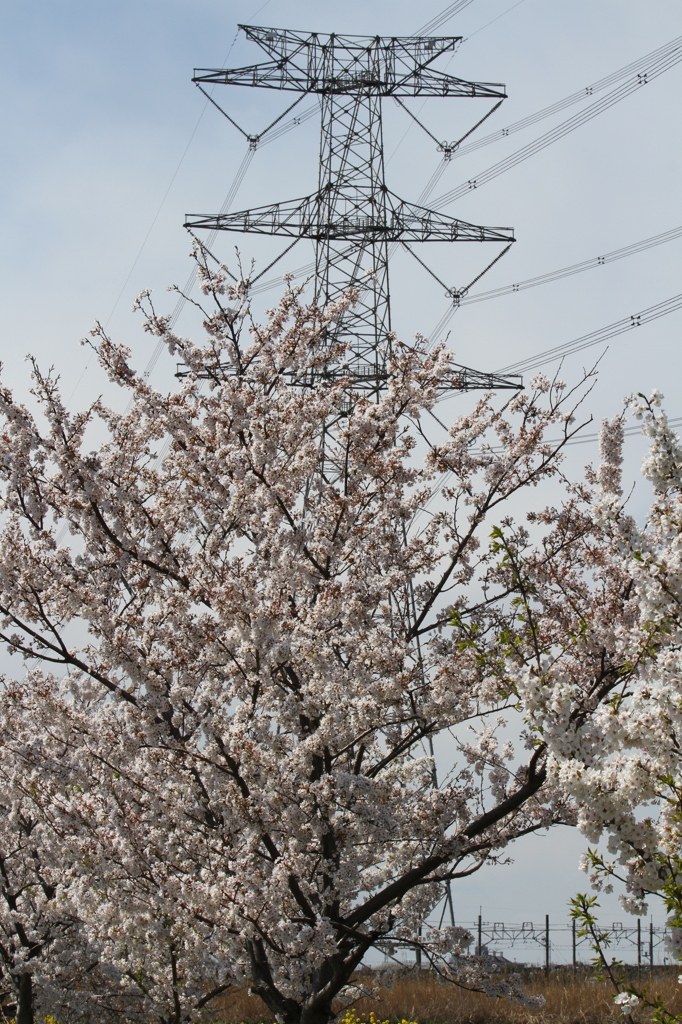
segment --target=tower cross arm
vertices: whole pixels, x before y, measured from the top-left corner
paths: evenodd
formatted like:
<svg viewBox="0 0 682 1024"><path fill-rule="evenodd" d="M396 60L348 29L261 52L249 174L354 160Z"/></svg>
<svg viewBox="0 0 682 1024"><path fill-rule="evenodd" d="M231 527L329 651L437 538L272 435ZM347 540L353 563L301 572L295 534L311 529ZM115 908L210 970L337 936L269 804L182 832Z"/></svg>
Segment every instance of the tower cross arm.
<svg viewBox="0 0 682 1024"><path fill-rule="evenodd" d="M195 69L192 81L197 84L222 84L329 95L366 94L388 97L453 97L501 99L507 96L505 86L497 83L472 82L433 70L408 69L401 73L382 73L381 69L348 68L331 74L318 73L314 68L307 71L299 69L289 61L271 61L234 69Z"/></svg>
<svg viewBox="0 0 682 1024"><path fill-rule="evenodd" d="M444 378L439 389L441 394L479 390L513 390L518 391L523 389L523 376L516 374L504 374L483 372L469 367L452 363L449 375Z"/></svg>
<svg viewBox="0 0 682 1024"><path fill-rule="evenodd" d="M270 59L262 63L231 69L195 69L193 81L199 84L223 84L325 94L413 97L418 96L477 97L499 99L506 97L505 86L496 83L470 82L445 73L433 66L441 55L454 52L462 37L387 37L308 33L241 25L248 39L260 45Z"/></svg>
<svg viewBox="0 0 682 1024"><path fill-rule="evenodd" d="M354 93L402 97L455 97L501 99L507 96L504 84L472 82L432 70L422 72L417 70L407 71L399 76L394 73L382 75L380 71L357 69L341 70L337 74L325 75L304 72L286 62L271 61L234 69L195 69L192 81L197 84L216 84L266 88L273 90L346 95Z"/></svg>
<svg viewBox="0 0 682 1024"><path fill-rule="evenodd" d="M514 230L509 227L489 227L476 225L418 205L402 200L387 189L387 219L396 231L390 240L411 241L471 241L480 242L487 241L507 243L515 241Z"/></svg>
<svg viewBox="0 0 682 1024"><path fill-rule="evenodd" d="M288 237L318 237L315 230L316 210L313 195L303 198L239 211L215 215L187 215L184 226L190 229L204 229L241 232L255 234L280 235Z"/></svg>
<svg viewBox="0 0 682 1024"><path fill-rule="evenodd" d="M514 241L513 229L506 227L486 227L472 224L401 200L387 192L388 203L372 205L365 203L358 209L349 208L344 212L336 210L329 216L329 205L324 194L320 193L300 199L218 215L188 215L184 225L191 229L205 229L318 239L346 239L363 243L373 238L391 241L465 241L509 243Z"/></svg>
<svg viewBox="0 0 682 1024"><path fill-rule="evenodd" d="M282 62L271 61L233 69L195 69L192 81L196 84L213 84L234 85L303 92L309 91L307 77L286 61Z"/></svg>

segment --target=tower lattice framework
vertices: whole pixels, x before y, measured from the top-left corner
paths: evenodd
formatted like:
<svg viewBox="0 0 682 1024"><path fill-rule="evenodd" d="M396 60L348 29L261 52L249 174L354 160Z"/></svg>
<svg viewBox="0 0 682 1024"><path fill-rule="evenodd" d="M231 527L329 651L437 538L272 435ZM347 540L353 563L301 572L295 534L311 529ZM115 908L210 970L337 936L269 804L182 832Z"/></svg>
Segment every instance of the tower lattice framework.
<svg viewBox="0 0 682 1024"><path fill-rule="evenodd" d="M357 302L331 328L342 335L349 353L342 373L352 375L354 388L378 395L387 381L386 366L391 347L391 305L388 261L394 247L426 242L491 242L507 248L514 240L512 229L477 226L401 199L386 187L381 102L385 97L478 97L499 101L507 95L502 85L464 81L433 67L438 58L455 50L462 37L378 37L308 33L249 26L239 27L268 54L269 61L236 69L195 71L194 81L201 86L212 84L237 85L320 95L321 112L320 172L317 192L301 198L221 215L190 215L185 222L188 228L275 235L290 239L311 239L315 246L315 300L320 306L334 301L349 288L357 289ZM448 389L519 388L519 377L484 373L460 366ZM333 376L334 366L324 372Z"/></svg>
<svg viewBox="0 0 682 1024"><path fill-rule="evenodd" d="M318 189L311 195L236 212L187 216L186 228L281 236L290 240L282 256L299 239L311 239L315 247L315 302L323 307L353 287L358 300L328 329L348 347L343 367L328 366L319 374L331 379L336 372L352 382L349 391L378 397L388 384L387 366L392 336L389 258L396 247L428 242L493 242L502 249L473 279L478 280L515 241L511 228L478 226L401 199L386 186L381 100L416 97L485 98L500 102L507 95L503 85L464 81L433 67L438 58L455 50L462 37L377 37L308 33L241 25L242 31L265 51L270 60L238 69L194 71L197 85L241 85L320 96L321 124ZM520 376L486 373L458 364L443 385L443 391L519 389ZM344 480L343 454L335 451L337 421L325 423L320 440L320 476L327 481ZM391 595L405 622L415 624L414 591L410 582L403 592ZM413 657L424 673L419 633L412 636ZM438 787L433 744L430 734L426 742L433 761L433 786ZM447 882L445 904L454 926L453 900ZM447 289L454 303L463 292ZM255 148L259 137L247 136Z"/></svg>

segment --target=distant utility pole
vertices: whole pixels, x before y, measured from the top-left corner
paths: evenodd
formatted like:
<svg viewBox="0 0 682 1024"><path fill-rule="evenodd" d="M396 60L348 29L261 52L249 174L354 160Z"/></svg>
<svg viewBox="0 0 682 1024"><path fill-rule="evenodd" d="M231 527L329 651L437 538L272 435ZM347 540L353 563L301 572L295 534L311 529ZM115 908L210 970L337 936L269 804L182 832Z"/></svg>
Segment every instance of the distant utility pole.
<svg viewBox="0 0 682 1024"><path fill-rule="evenodd" d="M507 95L502 85L464 81L433 68L436 59L455 50L462 37L379 37L308 33L240 25L245 34L268 54L269 61L237 69L195 71L194 83L236 85L320 95L321 108L320 164L318 190L312 195L233 213L187 217L188 228L277 235L292 239L311 238L315 245L315 302L323 307L353 286L360 298L332 329L346 340L349 354L342 374L353 377L353 389L379 396L387 382L387 361L391 347L391 304L389 282L389 248L401 245L425 267L410 245L417 242L493 242L503 249L474 280L478 279L515 241L512 229L480 227L399 199L385 184L381 99L386 98L429 97L485 98L500 101ZM520 377L494 375L463 367L448 387L454 390L520 388ZM454 303L465 290L456 291L443 285ZM324 373L334 376L332 365Z"/></svg>

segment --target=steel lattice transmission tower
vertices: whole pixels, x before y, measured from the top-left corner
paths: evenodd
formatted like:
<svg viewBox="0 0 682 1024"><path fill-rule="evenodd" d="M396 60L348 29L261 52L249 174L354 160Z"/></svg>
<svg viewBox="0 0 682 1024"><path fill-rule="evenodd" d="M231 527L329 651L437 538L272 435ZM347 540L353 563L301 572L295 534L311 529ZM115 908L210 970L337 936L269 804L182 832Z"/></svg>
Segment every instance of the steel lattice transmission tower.
<svg viewBox="0 0 682 1024"><path fill-rule="evenodd" d="M239 27L270 56L266 62L236 69L195 71L194 83L236 85L319 95L321 100L320 180L316 194L238 212L187 218L185 227L313 239L315 246L315 300L320 306L334 300L351 285L359 291L359 300L333 328L346 339L350 354L344 374L352 373L355 388L377 394L384 388L391 335L391 307L389 281L389 252L394 245L418 242L495 242L507 248L514 239L512 229L480 227L399 199L385 184L381 99L388 97L481 97L499 101L506 95L503 85L462 81L431 66L441 55L453 52L462 37L416 37L390 38L308 33L249 26ZM487 374L462 367L453 388L519 388L519 378Z"/></svg>
<svg viewBox="0 0 682 1024"><path fill-rule="evenodd" d="M338 372L352 380L349 391L379 396L387 383L387 361L391 347L391 307L389 281L389 256L394 246L420 242L493 242L507 249L514 240L512 229L480 227L402 200L386 186L382 118L383 98L435 97L486 98L499 102L507 95L502 85L462 81L433 67L438 58L455 50L462 37L371 37L297 32L249 26L239 27L268 54L269 61L237 69L195 71L194 83L237 85L320 95L321 107L320 171L317 192L301 198L233 213L188 217L185 227L282 236L293 240L308 238L315 243L315 300L320 307L336 299L351 286L358 290L358 300L331 329L346 342L349 354L344 367L327 366L322 373L326 379ZM520 388L520 377L482 373L467 367L454 367L442 390ZM327 481L343 479L346 470L342 452L335 450L336 421L325 424L320 441L320 476ZM414 591L410 582L404 592L391 595L407 621L414 621ZM413 639L415 659L424 671L418 633ZM448 884L445 898L454 925L454 911ZM458 302L458 292L447 290L453 302ZM498 259L498 255L473 280L477 279ZM246 136L255 148L259 137ZM433 742L428 738L429 753L434 756ZM433 784L438 786L434 759Z"/></svg>

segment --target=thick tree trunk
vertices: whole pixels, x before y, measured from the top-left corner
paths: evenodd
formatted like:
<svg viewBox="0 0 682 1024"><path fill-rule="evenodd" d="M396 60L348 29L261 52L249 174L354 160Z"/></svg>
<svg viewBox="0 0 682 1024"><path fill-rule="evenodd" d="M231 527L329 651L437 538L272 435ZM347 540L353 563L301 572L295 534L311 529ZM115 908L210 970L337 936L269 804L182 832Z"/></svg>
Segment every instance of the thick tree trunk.
<svg viewBox="0 0 682 1024"><path fill-rule="evenodd" d="M296 1024L328 1024L334 1018L334 1014L332 1010L331 1003L321 1006L312 1011L303 1006L301 1012L299 1020Z"/></svg>
<svg viewBox="0 0 682 1024"><path fill-rule="evenodd" d="M33 992L32 975L26 973L19 976L19 989L17 1011L16 1024L34 1024Z"/></svg>
<svg viewBox="0 0 682 1024"><path fill-rule="evenodd" d="M281 1024L330 1024L335 1015L332 1009L331 999L321 1004L313 998L305 999L300 1002L294 999L283 997L274 987L270 988L264 986L253 990L262 1000Z"/></svg>
<svg viewBox="0 0 682 1024"><path fill-rule="evenodd" d="M279 990L272 973L263 942L259 939L253 940L249 946L253 983L252 992L260 997L281 1024L329 1024L334 1018L333 1001L351 978L371 944L369 937L349 950L343 950L320 963L310 981L310 992L299 1000L283 995Z"/></svg>

